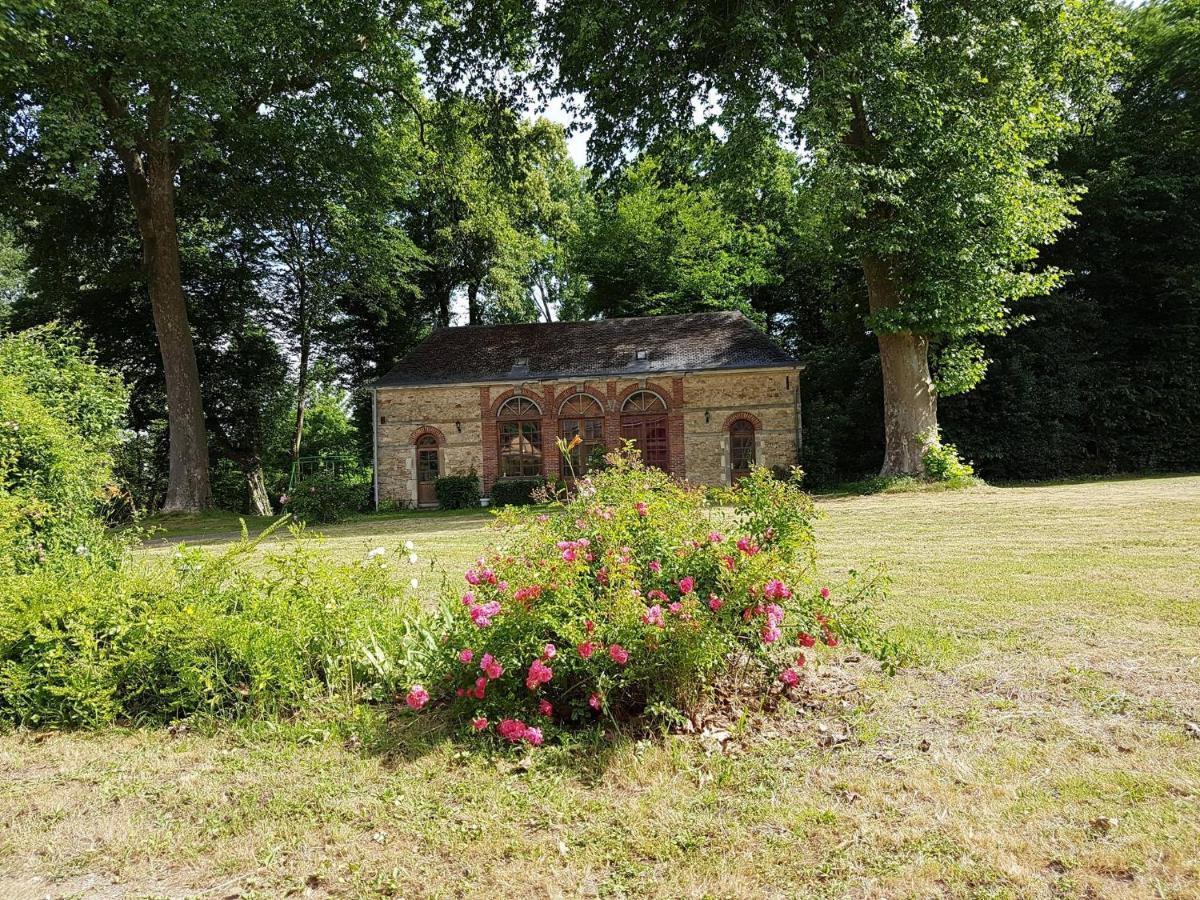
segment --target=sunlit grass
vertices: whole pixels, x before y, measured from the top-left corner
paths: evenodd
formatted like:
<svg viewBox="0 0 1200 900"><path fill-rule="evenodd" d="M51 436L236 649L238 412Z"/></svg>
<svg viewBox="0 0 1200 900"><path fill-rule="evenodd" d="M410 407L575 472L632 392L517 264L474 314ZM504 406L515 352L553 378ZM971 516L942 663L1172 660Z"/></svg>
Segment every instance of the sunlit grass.
<svg viewBox="0 0 1200 900"><path fill-rule="evenodd" d="M1200 741L1188 736L1184 723L1200 718L1200 477L825 499L818 534L830 574L873 563L885 564L894 586L882 616L920 650L920 664L888 679L866 663L835 659L812 681L813 705L734 723L730 753L710 753L695 735L667 735L644 740L594 736L520 760L477 752L472 745L377 711L331 709L290 723L253 722L174 733L152 730L0 737L0 895L99 894L115 879L136 895L193 895L485 896L1126 897L1200 896ZM350 558L413 539L423 564L455 576L488 539L486 512L363 519L324 530L329 552ZM170 528L219 545L231 530L227 521ZM827 747L829 731L847 730L852 739Z"/></svg>

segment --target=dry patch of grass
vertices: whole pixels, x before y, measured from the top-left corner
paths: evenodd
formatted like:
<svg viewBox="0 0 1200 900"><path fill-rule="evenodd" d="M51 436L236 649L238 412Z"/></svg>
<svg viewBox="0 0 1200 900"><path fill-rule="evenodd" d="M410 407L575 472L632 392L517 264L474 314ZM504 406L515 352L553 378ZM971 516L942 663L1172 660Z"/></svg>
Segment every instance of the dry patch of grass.
<svg viewBox="0 0 1200 900"><path fill-rule="evenodd" d="M1200 477L825 500L820 533L826 563L834 570L881 560L891 573L894 594L884 615L914 642L921 662L888 679L866 662L842 658L811 675L803 703L782 706L772 718L734 709L723 721L727 742L690 734L640 741L615 738L542 751L524 760L490 755L390 716L363 710L284 724L246 723L201 733L142 730L0 737L0 896L324 896L435 896L1200 897L1200 744L1184 727L1200 717ZM484 539L483 516L406 517L329 529L330 548L348 555L410 539L454 569L474 556Z"/></svg>

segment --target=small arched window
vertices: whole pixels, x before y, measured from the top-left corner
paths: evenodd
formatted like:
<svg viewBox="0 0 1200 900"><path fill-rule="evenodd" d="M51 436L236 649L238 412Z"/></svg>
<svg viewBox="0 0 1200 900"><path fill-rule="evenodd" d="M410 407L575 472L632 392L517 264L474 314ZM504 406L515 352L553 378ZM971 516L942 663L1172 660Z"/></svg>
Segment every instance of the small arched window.
<svg viewBox="0 0 1200 900"><path fill-rule="evenodd" d="M507 400L498 411L500 477L533 477L542 473L541 421L541 411L537 404L527 398L518 396Z"/></svg>
<svg viewBox="0 0 1200 900"><path fill-rule="evenodd" d="M658 394L651 391L642 390L634 393L625 401L622 410L624 414L666 413L666 404Z"/></svg>
<svg viewBox="0 0 1200 900"><path fill-rule="evenodd" d="M597 448L604 449L604 414L602 405L592 396L583 393L573 395L563 402L560 408L559 436L570 444L576 436L580 441L569 451L570 469L576 476L587 473L590 458Z"/></svg>
<svg viewBox="0 0 1200 900"><path fill-rule="evenodd" d="M737 419L729 425L730 471L731 484L735 484L743 478L749 475L750 470L756 461L755 431L754 426L751 422L745 419Z"/></svg>
<svg viewBox="0 0 1200 900"><path fill-rule="evenodd" d="M631 441L640 452L643 463L668 471L670 466L669 433L666 402L658 394L651 391L644 390L633 393L622 406L621 426L622 439Z"/></svg>

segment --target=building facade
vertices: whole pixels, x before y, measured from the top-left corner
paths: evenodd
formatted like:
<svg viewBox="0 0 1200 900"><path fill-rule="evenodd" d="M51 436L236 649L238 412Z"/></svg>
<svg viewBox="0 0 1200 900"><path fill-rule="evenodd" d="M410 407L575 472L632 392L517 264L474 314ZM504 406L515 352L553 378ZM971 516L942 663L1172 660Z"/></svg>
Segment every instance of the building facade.
<svg viewBox="0 0 1200 900"><path fill-rule="evenodd" d="M594 450L632 441L646 462L694 483L731 485L754 464L789 467L797 462L799 450L799 365L738 312L583 322L445 328L436 331L374 386L376 502L408 506L436 506L433 484L439 475L477 473L485 497L500 479L568 477L585 473ZM567 462L556 447L556 438L581 438Z"/></svg>

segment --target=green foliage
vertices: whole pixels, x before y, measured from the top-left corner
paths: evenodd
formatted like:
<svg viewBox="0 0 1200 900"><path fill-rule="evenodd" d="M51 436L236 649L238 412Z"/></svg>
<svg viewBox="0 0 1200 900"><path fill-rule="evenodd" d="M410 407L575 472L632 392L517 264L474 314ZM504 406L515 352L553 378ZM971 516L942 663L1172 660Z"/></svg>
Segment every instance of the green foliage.
<svg viewBox="0 0 1200 900"><path fill-rule="evenodd" d="M939 434L931 435L928 447L922 457L923 464L926 477L935 482L945 483L950 486L963 486L974 483L974 468L961 460L956 447L952 444L942 442Z"/></svg>
<svg viewBox="0 0 1200 900"><path fill-rule="evenodd" d="M397 574L382 556L362 563L334 563L309 540L301 539L252 563L247 556L254 543L246 541L219 556L181 547L170 566L128 560L114 569L83 559L0 583L0 722L25 727L102 726L120 722L164 722L187 716L283 715L320 696L379 697L384 689L374 659L390 653L402 657L417 606L397 584Z"/></svg>
<svg viewBox="0 0 1200 900"><path fill-rule="evenodd" d="M1118 106L1071 142L1056 164L1063 176L1087 186L1076 225L1050 252L1050 262L1073 274L1050 300L1016 308L1034 320L1003 341L989 342L986 352L994 359L993 374L976 395L943 403L944 427L988 479L1030 479L1140 471L1195 470L1200 451L1200 251L1200 87L1200 4L1193 0L1149 3L1123 13L1131 51L1115 81Z"/></svg>
<svg viewBox="0 0 1200 900"><path fill-rule="evenodd" d="M448 510L453 509L479 508L481 494L479 476L473 471L467 474L451 475L440 476L435 482L435 489L439 508Z"/></svg>
<svg viewBox="0 0 1200 900"><path fill-rule="evenodd" d="M128 404L128 392L120 376L99 366L95 347L85 343L78 329L53 323L0 338L0 374L18 378L28 392L37 398L56 418L70 426L92 452L111 453L118 443Z"/></svg>
<svg viewBox="0 0 1200 900"><path fill-rule="evenodd" d="M683 183L651 157L643 157L602 188L595 210L583 225L574 256L591 287L582 302L582 315L634 316L692 312L709 309L738 309L748 312L747 296L751 290L772 280L765 265L769 244L764 227L740 222L724 208L716 191L704 185Z"/></svg>
<svg viewBox="0 0 1200 900"><path fill-rule="evenodd" d="M110 560L109 546L103 539L102 506L116 494L111 485L112 459L110 454L127 397L121 380L95 366L89 353L73 344L74 334L48 327L0 338L0 572L29 570L41 564L75 554L101 556Z"/></svg>
<svg viewBox="0 0 1200 900"><path fill-rule="evenodd" d="M490 497L492 505L499 507L508 506L525 506L535 502L535 493L547 485L546 478L507 478L498 480L492 485Z"/></svg>
<svg viewBox="0 0 1200 900"><path fill-rule="evenodd" d="M306 477L295 485L282 504L285 511L289 513L298 521L310 524L331 524L342 520L348 516L365 509L369 500L370 482L365 473L358 471L318 471Z"/></svg>
<svg viewBox="0 0 1200 900"><path fill-rule="evenodd" d="M718 534L703 490L684 486L627 454L613 453L608 470L579 480L574 497L531 511L511 509L500 516L506 537L467 574L468 593L451 592L441 613L446 635L408 671L410 705L419 708L429 699L451 704L456 714L511 741L541 742L544 728L578 727L605 715L620 719L642 713L670 719L694 710L720 678L738 670L760 690L782 672L785 682L804 661L803 649L845 638L892 663L894 650L875 628L862 601L875 593L874 581L857 579L835 592L823 590L815 568L811 503L792 482L780 482L763 469L755 472L735 494L734 536Z"/></svg>

